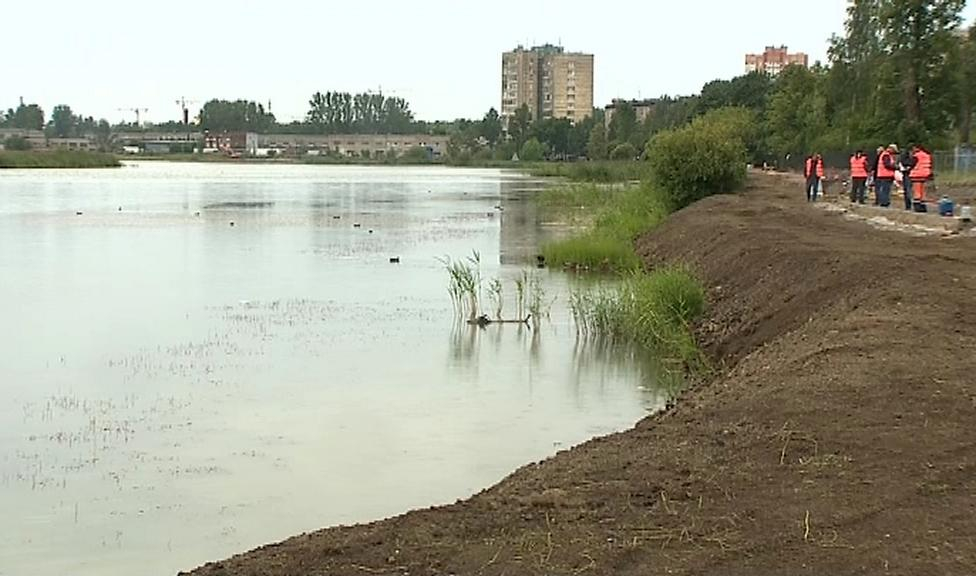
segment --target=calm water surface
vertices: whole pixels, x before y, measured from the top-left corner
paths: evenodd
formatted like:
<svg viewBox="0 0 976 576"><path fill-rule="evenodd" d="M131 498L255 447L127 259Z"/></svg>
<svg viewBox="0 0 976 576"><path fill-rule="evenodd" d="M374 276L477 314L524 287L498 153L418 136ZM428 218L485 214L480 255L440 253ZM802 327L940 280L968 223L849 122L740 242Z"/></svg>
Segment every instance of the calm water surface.
<svg viewBox="0 0 976 576"><path fill-rule="evenodd" d="M514 174L476 170L134 163L113 171L0 171L0 515L0 575L165 575L322 526L363 522L469 496L522 466L593 437L627 428L662 402L640 362L580 350L565 303L570 280L560 273L539 271L553 309L536 331L511 325L475 329L455 326L445 273L437 257L481 254L483 277L505 279L507 316L515 315L513 280L526 268L548 230L538 225L533 199L541 184Z"/></svg>

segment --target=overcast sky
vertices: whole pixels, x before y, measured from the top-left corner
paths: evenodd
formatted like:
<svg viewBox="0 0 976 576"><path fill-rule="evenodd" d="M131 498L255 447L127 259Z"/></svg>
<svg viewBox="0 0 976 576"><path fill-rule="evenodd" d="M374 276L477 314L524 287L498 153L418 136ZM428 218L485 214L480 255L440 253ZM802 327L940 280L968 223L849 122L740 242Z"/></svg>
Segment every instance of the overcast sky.
<svg viewBox="0 0 976 576"><path fill-rule="evenodd" d="M178 97L201 102L211 98L245 98L268 103L280 121L299 119L306 113L309 96L316 91L378 91L407 98L418 118L428 120L479 117L492 106L499 107L501 53L520 44L560 43L568 50L595 54L595 105L602 106L615 97L646 97L697 92L705 81L742 74L744 54L774 43L811 54L811 61L825 58L828 37L842 30L846 0L653 0L616 2L501 0L478 2L455 0L374 0L334 2L307 0L169 0L165 2L134 2L130 0L33 0L29 2L4 2L0 10L0 38L7 54L0 66L0 108L16 107L19 97L41 104L47 114L55 104L68 103L76 112L117 121L135 116L118 108L149 108L144 118L159 122L179 118ZM976 11L971 1L964 14L970 23Z"/></svg>

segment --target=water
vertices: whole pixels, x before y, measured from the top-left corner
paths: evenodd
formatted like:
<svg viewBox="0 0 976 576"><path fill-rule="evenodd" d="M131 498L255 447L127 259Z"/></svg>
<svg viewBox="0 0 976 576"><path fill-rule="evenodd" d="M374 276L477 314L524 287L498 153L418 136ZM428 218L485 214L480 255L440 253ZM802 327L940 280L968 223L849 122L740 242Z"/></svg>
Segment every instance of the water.
<svg viewBox="0 0 976 576"><path fill-rule="evenodd" d="M475 170L135 163L114 171L0 171L0 514L0 575L165 575L322 526L363 522L469 496L524 465L593 437L627 428L662 403L641 363L627 357L610 359L578 347L564 300L571 280L556 272L539 272L554 307L538 331L518 326L456 327L440 257L480 253L483 276L505 278L507 316L514 316L514 280L551 231L538 225L532 198L542 184L513 174Z"/></svg>

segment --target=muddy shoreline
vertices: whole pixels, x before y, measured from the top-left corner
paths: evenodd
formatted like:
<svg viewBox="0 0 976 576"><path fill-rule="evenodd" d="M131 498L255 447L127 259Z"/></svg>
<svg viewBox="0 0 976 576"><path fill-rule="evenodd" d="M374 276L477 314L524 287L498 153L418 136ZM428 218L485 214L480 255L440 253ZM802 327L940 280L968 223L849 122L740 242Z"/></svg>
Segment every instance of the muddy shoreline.
<svg viewBox="0 0 976 576"><path fill-rule="evenodd" d="M416 511L376 523L320 530L198 568L199 575L528 574L976 574L976 453L972 427L976 417L976 239L921 237L873 228L806 205L801 187L786 178L756 175L743 195L710 198L678 213L638 243L645 263L684 262L696 270L709 289L709 310L698 328L699 340L715 364L715 377L684 394L672 410L641 420L631 431L593 440L547 460L521 468L499 484L455 505Z"/></svg>

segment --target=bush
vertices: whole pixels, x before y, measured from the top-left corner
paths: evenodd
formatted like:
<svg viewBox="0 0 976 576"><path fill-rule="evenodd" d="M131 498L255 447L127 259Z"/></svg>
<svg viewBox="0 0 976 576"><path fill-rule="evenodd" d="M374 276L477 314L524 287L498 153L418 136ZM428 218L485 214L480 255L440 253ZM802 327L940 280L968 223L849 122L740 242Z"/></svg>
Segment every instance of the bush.
<svg viewBox="0 0 976 576"><path fill-rule="evenodd" d="M746 173L747 151L743 136L747 125L742 124L741 117L717 111L699 118L688 126L660 133L648 145L648 158L658 182L666 192L670 208L677 210L712 194L733 192L744 182Z"/></svg>
<svg viewBox="0 0 976 576"><path fill-rule="evenodd" d="M404 153L400 158L401 161L405 163L428 163L431 159L431 154L427 147L419 146L413 146Z"/></svg>
<svg viewBox="0 0 976 576"><path fill-rule="evenodd" d="M614 148L610 155L611 160L635 160L638 154L635 147L628 142L619 145Z"/></svg>
<svg viewBox="0 0 976 576"><path fill-rule="evenodd" d="M545 147L537 138L531 138L523 144L519 156L521 161L531 162L542 161L545 156Z"/></svg>
<svg viewBox="0 0 976 576"><path fill-rule="evenodd" d="M32 147L29 141L25 138L21 136L10 136L3 141L4 149L14 151L26 151L31 149Z"/></svg>

